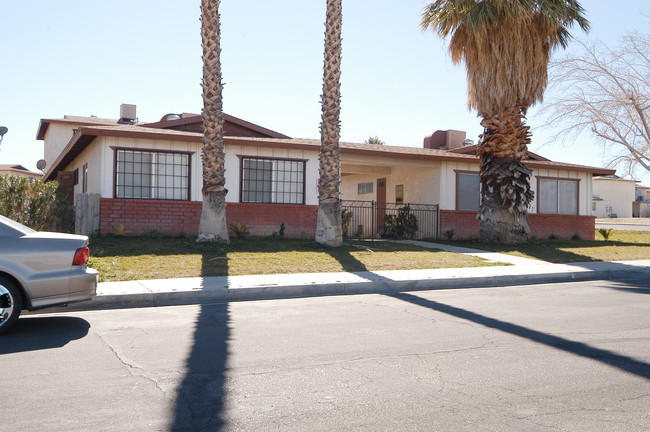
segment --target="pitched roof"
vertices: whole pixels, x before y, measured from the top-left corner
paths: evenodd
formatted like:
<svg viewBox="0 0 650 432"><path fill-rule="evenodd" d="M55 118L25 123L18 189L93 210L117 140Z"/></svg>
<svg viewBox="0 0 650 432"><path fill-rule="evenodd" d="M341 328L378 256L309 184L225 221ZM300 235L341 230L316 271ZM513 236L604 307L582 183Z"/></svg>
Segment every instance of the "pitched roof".
<svg viewBox="0 0 650 432"><path fill-rule="evenodd" d="M42 174L37 172L33 172L29 170L23 166L19 164L0 164L0 172L14 172L20 174L32 176L42 176Z"/></svg>
<svg viewBox="0 0 650 432"><path fill-rule="evenodd" d="M223 113L224 121L224 135L245 136L252 136L274 138L291 138L288 136L233 116ZM201 115L184 113L180 115L174 115L179 118L168 119L172 115L166 115L159 122L142 124L144 127L168 129L183 130L193 132L203 132L203 120Z"/></svg>
<svg viewBox="0 0 650 432"><path fill-rule="evenodd" d="M138 138L202 143L203 136L201 133L127 125L117 125L113 126L104 125L100 126L83 126L78 129L69 143L53 163L45 175L46 180L55 178L58 171L62 169L69 164L98 136L109 136ZM478 163L479 159L473 154L467 154L435 149L340 142L341 155L352 154L389 157L397 159L414 159ZM279 138L224 136L225 145L235 145L320 151L320 140L314 139ZM540 157L541 160L532 159L525 161L530 168L553 169L560 169L591 173L593 175L607 175L614 174L615 170L581 165L550 161Z"/></svg>
<svg viewBox="0 0 650 432"><path fill-rule="evenodd" d="M48 129L51 123L59 123L79 125L115 125L119 124L119 121L115 119L110 119L94 117L75 116L65 115L63 119L42 119L40 120L36 138L38 140L43 140Z"/></svg>

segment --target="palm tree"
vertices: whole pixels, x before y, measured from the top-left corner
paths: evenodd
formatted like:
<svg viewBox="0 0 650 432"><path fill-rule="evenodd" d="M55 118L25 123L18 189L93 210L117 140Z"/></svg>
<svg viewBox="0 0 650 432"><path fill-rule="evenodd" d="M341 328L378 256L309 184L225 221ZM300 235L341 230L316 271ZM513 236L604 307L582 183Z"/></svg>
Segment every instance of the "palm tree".
<svg viewBox="0 0 650 432"><path fill-rule="evenodd" d="M204 131L202 155L203 183L203 201L202 210L197 241L217 241L229 243L228 230L226 220L226 204L225 171L224 162L225 158L223 138L224 122L222 108L222 89L220 57L220 25L219 8L220 0L201 0L201 28L203 52L203 119Z"/></svg>
<svg viewBox="0 0 650 432"><path fill-rule="evenodd" d="M484 131L480 139L477 153L480 159L481 205L478 216L480 220L480 238L485 241L517 242L525 240L529 232L527 209L533 198L530 182L531 171L523 162L532 136L524 122L528 107L542 100L547 83L547 69L551 50L560 46L565 48L570 38L568 28L577 23L585 31L590 26L584 15L584 10L576 0L437 0L425 7L422 14L421 27L426 30L430 28L444 38L451 35L449 49L453 63L465 62L467 73L469 107L478 111Z"/></svg>
<svg viewBox="0 0 650 432"><path fill-rule="evenodd" d="M340 151L339 147L340 127L339 115L340 111L341 40L342 10L341 0L327 0L324 63L323 92L322 97L321 146L319 158L319 203L316 232L316 242L331 246L341 246L343 241L340 202Z"/></svg>
<svg viewBox="0 0 650 432"><path fill-rule="evenodd" d="M384 145L386 143L377 136L371 136L363 143L367 144Z"/></svg>

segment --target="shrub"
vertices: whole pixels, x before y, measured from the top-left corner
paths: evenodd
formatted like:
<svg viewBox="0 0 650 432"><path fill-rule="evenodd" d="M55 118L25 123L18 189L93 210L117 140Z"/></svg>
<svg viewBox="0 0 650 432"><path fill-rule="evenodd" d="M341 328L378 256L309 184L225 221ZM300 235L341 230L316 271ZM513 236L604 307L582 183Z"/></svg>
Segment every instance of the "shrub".
<svg viewBox="0 0 650 432"><path fill-rule="evenodd" d="M34 180L31 184L27 177L11 174L0 175L0 214L5 216L38 231L51 231L74 232L74 222L73 213L58 182L52 181L46 183L39 179Z"/></svg>
<svg viewBox="0 0 650 432"><path fill-rule="evenodd" d="M549 239L552 240L558 240L559 238L559 236L553 233L554 234L549 235Z"/></svg>
<svg viewBox="0 0 650 432"><path fill-rule="evenodd" d="M410 213L410 210L408 206L404 206L398 210L398 215L389 215L391 214L384 215L384 219L382 228L380 231L380 237L389 238L393 237L398 238L412 238L417 232L419 228L416 216Z"/></svg>
<svg viewBox="0 0 650 432"><path fill-rule="evenodd" d="M247 227L244 223L240 223L236 222L229 225L230 228L236 236L238 238L243 238L247 237L250 233L248 228Z"/></svg>
<svg viewBox="0 0 650 432"><path fill-rule="evenodd" d="M576 233L572 235L571 240L577 241L582 240L580 235L577 233Z"/></svg>
<svg viewBox="0 0 650 432"><path fill-rule="evenodd" d="M348 236L348 231L351 223L352 215L352 211L348 209L343 209L341 215L343 236L346 237Z"/></svg>
<svg viewBox="0 0 650 432"><path fill-rule="evenodd" d="M609 240L609 238L613 230L614 229L608 228L610 229L603 228L599 228L598 231L602 236L605 241Z"/></svg>
<svg viewBox="0 0 650 432"><path fill-rule="evenodd" d="M455 234L455 232L453 229L449 229L444 232L444 234L446 239L451 240L452 240Z"/></svg>

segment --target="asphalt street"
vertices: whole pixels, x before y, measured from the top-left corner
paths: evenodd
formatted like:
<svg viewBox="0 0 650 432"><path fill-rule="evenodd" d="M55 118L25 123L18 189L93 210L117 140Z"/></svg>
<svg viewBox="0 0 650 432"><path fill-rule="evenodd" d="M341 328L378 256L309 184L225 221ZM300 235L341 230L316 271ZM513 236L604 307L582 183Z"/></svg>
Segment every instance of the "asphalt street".
<svg viewBox="0 0 650 432"><path fill-rule="evenodd" d="M22 317L13 333L0 337L2 429L16 431L263 431L412 431L450 430L463 431L502 430L642 431L650 429L650 281L640 279L616 282L597 281L557 284L239 302L205 305L120 309L35 315Z"/></svg>

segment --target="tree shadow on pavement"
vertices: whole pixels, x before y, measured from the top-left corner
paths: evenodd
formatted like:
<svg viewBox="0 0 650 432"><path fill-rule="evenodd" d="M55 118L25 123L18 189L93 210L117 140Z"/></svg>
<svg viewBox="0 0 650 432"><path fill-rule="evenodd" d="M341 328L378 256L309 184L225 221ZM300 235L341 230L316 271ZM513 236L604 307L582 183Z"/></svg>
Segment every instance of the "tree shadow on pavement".
<svg viewBox="0 0 650 432"><path fill-rule="evenodd" d="M503 321L442 303L406 293L389 294L390 297L476 323L484 326L511 334L531 341L603 363L618 369L650 380L650 364L606 350L593 347L581 342L572 341L561 337L545 333L515 324Z"/></svg>
<svg viewBox="0 0 650 432"><path fill-rule="evenodd" d="M177 431L220 431L225 425L224 409L226 394L226 371L229 354L230 326L229 306L227 302L220 303L199 305L200 309L195 325L192 348L186 361L185 375L177 391L174 410L174 419L170 430ZM203 254L203 269L211 265L208 261L212 255Z"/></svg>

